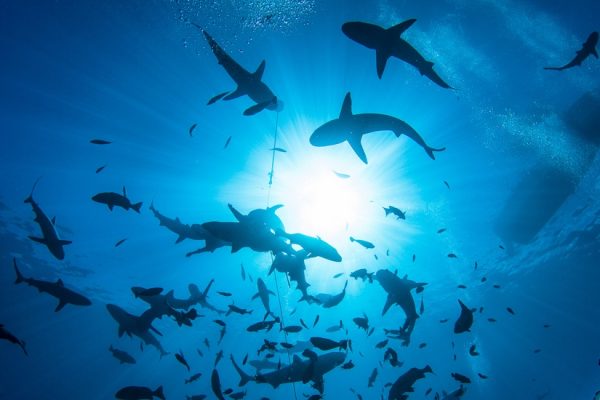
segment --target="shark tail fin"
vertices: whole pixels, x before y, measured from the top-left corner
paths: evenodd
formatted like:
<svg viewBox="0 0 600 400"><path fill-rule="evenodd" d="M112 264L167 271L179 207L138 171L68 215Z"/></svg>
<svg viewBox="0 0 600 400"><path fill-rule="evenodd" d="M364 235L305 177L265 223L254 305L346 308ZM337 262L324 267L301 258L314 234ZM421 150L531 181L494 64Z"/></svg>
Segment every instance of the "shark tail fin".
<svg viewBox="0 0 600 400"><path fill-rule="evenodd" d="M139 202L134 204L131 206L132 209L138 213L140 213L140 210L142 206L143 202Z"/></svg>
<svg viewBox="0 0 600 400"><path fill-rule="evenodd" d="M13 258L13 263L16 275L15 285L23 282L24 281L24 277L23 276L20 272L17 265L16 260L17 259Z"/></svg>
<svg viewBox="0 0 600 400"><path fill-rule="evenodd" d="M388 32L393 32L393 33L398 35L399 36L416 22L416 19L410 19L403 22L393 26L387 29Z"/></svg>
<svg viewBox="0 0 600 400"><path fill-rule="evenodd" d="M37 179L32 187L32 189L29 195L24 201L24 203L32 203L33 205L33 193L37 185L41 178L41 176L37 178Z"/></svg>
<svg viewBox="0 0 600 400"><path fill-rule="evenodd" d="M230 358L235 369L240 376L240 381L238 385L239 387L243 386L249 382L254 380L256 379L252 377L243 371L238 365L235 361L235 360L232 354Z"/></svg>
<svg viewBox="0 0 600 400"><path fill-rule="evenodd" d="M425 150L426 152L431 159L435 160L435 157L434 152L441 152L446 150L446 148L445 147L441 148L434 148L427 146L426 145Z"/></svg>
<svg viewBox="0 0 600 400"><path fill-rule="evenodd" d="M153 393L153 395L157 397L162 400L165 400L165 397L163 391L163 386L159 386Z"/></svg>
<svg viewBox="0 0 600 400"><path fill-rule="evenodd" d="M426 365L425 369L424 367L424 372L427 373L433 373L433 372L432 368L428 365Z"/></svg>

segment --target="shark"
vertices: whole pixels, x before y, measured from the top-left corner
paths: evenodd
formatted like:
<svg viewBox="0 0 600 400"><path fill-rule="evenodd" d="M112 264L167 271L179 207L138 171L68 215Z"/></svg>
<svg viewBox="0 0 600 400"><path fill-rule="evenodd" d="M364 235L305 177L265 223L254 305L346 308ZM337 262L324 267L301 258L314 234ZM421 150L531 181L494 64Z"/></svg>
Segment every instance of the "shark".
<svg viewBox="0 0 600 400"><path fill-rule="evenodd" d="M277 370L263 374L259 374L255 376L250 376L242 370L231 355L231 360L234 367L240 376L239 386L243 386L250 381L267 384L276 389L282 384L296 382L302 382L304 383L313 382L315 388L321 393L323 393L324 387L324 375L340 365L344 363L346 355L342 352L331 352L318 356L314 353L308 351L309 355L307 360L302 360L298 355L294 355L292 363Z"/></svg>
<svg viewBox="0 0 600 400"><path fill-rule="evenodd" d="M423 138L409 125L405 122L397 118L383 114L368 113L360 114L353 114L351 93L349 91L345 97L342 106L339 117L324 124L317 128L311 135L309 140L312 145L318 147L323 147L335 145L347 141L351 147L363 163L368 164L367 157L361 142L364 135L368 133L380 131L392 131L398 137L405 135L422 147L430 158L435 160L434 152L444 151L446 148L434 148L427 145Z"/></svg>
<svg viewBox="0 0 600 400"><path fill-rule="evenodd" d="M152 295L145 295L143 294L146 289L141 287L132 287L131 289L134 295L150 305L150 309L145 312L149 318L156 319L156 318L160 319L165 315L166 315L175 319L179 326L185 325L190 326L192 325L192 321L199 316L195 309L185 312L175 310L169 302L168 299L173 297L173 293L172 289L167 295L156 294Z"/></svg>
<svg viewBox="0 0 600 400"><path fill-rule="evenodd" d="M576 56L568 63L560 67L545 67L544 70L553 70L560 71L571 68L577 66L581 66L584 60L588 58L590 55L594 55L598 59L598 54L596 48L599 38L599 32L592 32L588 37L581 49L576 52Z"/></svg>
<svg viewBox="0 0 600 400"><path fill-rule="evenodd" d="M221 98L226 101L231 100L246 95L252 99L256 104L245 110L243 114L247 116L253 115L265 109L271 110L279 112L283 109L283 102L279 100L267 85L262 80L266 64L264 59L253 73L246 70L229 55L224 50L213 38L210 34L197 24L191 23L202 32L218 62L237 85L236 89L229 93L215 96L209 103L214 102Z"/></svg>
<svg viewBox="0 0 600 400"><path fill-rule="evenodd" d="M150 209L155 217L159 220L159 225L163 226L172 232L178 235L175 243L179 243L186 239L197 240L205 240L208 233L204 234L201 230L196 229L192 229L190 225L182 223L178 217L174 219L167 217L159 212L154 206L153 201L150 206Z"/></svg>
<svg viewBox="0 0 600 400"><path fill-rule="evenodd" d="M323 240L319 237L314 237L298 233L287 233L282 231L278 231L277 234L286 238L293 244L301 246L307 253L307 258L316 257L320 257L335 262L341 262L342 258L336 249L331 245Z"/></svg>
<svg viewBox="0 0 600 400"><path fill-rule="evenodd" d="M39 292L43 292L47 293L53 297L57 298L60 301L54 311L57 312L61 310L68 304L80 306L88 306L92 304L88 298L64 286L63 280L59 279L55 282L40 280L32 278L27 278L23 276L19 269L15 258L13 258L13 264L16 275L15 284L25 283L36 288Z"/></svg>
<svg viewBox="0 0 600 400"><path fill-rule="evenodd" d="M130 337L135 336L142 340L147 345L155 347L160 353L161 357L170 354L164 350L161 344L151 332L152 331L161 336L163 335L152 326L153 317L152 313L145 312L139 316L132 315L117 305L111 304L106 305L107 310L111 316L118 323L118 336L121 337L126 334Z"/></svg>
<svg viewBox="0 0 600 400"><path fill-rule="evenodd" d="M389 392L388 396L388 400L404 400L408 399L407 393L414 392L413 386L416 382L418 380L425 378L425 373L433 373L432 368L428 365L421 369L417 368L412 368L400 376L392 385Z"/></svg>
<svg viewBox="0 0 600 400"><path fill-rule="evenodd" d="M208 293L215 279L212 279L207 285L203 292L201 292L196 284L188 284L189 297L186 299L179 299L174 297L173 291L168 292L166 295L166 301L173 308L181 310L186 310L195 305L199 305L203 308L209 309L219 314L224 314L226 311L217 308L208 302Z"/></svg>
<svg viewBox="0 0 600 400"><path fill-rule="evenodd" d="M316 302L324 308L330 308L336 306L341 303L345 296L348 281L346 281L343 289L340 293L333 295L322 293L315 295Z"/></svg>
<svg viewBox="0 0 600 400"><path fill-rule="evenodd" d="M400 331L400 335L403 340L404 345L410 344L410 337L416 321L419 316L417 312L415 303L410 291L417 288L425 286L428 283L421 283L410 280L405 277L401 279L390 271L382 269L375 274L375 278L388 294L382 313L383 316L393 304L399 305L403 310L406 316L403 326Z"/></svg>
<svg viewBox="0 0 600 400"><path fill-rule="evenodd" d="M415 19L410 19L386 29L382 27L372 24L363 22L347 22L342 25L342 30L344 34L352 40L368 48L376 50L376 62L377 74L380 80L383 75L387 61L391 57L395 57L415 67L419 72L441 87L451 89L451 86L446 83L433 69L434 63L425 59L416 49L400 36L417 21Z"/></svg>
<svg viewBox="0 0 600 400"><path fill-rule="evenodd" d="M261 277L257 281L257 286L258 290L256 294L252 296L252 300L253 300L259 297L266 311L263 321L270 315L272 315L274 319L275 317L270 308L270 304L269 295L275 295L275 293L268 289Z"/></svg>
<svg viewBox="0 0 600 400"><path fill-rule="evenodd" d="M29 196L23 201L30 204L35 215L34 221L38 224L42 232L42 237L29 236L30 239L46 246L53 256L59 260L63 260L65 256L63 247L72 243L71 241L60 239L55 226L56 218L49 219L42 209L40 207L33 197L33 193L38 182L39 182L39 178L35 183Z"/></svg>

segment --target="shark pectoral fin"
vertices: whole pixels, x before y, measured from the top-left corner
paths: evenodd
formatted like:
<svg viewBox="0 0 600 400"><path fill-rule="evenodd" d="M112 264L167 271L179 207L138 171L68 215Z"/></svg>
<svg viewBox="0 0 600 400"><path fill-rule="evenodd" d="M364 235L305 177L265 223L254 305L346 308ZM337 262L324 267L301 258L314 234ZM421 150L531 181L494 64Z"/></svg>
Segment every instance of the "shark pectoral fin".
<svg viewBox="0 0 600 400"><path fill-rule="evenodd" d="M108 204L108 207L110 211L112 211L114 206L113 204Z"/></svg>
<svg viewBox="0 0 600 400"><path fill-rule="evenodd" d="M119 326L118 331L118 337L121 338L125 332L125 329L121 326Z"/></svg>
<svg viewBox="0 0 600 400"><path fill-rule="evenodd" d="M273 291L269 290L268 289L268 294L274 296L275 296L275 293Z"/></svg>
<svg viewBox="0 0 600 400"><path fill-rule="evenodd" d="M67 245L72 244L72 241L66 240L59 240L60 245L64 246Z"/></svg>
<svg viewBox="0 0 600 400"><path fill-rule="evenodd" d="M45 238L40 238L32 236L28 236L29 238L29 239L42 244L46 244L46 242Z"/></svg>
<svg viewBox="0 0 600 400"><path fill-rule="evenodd" d="M257 80L261 80L265 69L266 63L266 62L267 61L263 60L256 70L253 75Z"/></svg>
<svg viewBox="0 0 600 400"><path fill-rule="evenodd" d="M238 86L235 90L224 97L223 96L223 100L231 100L242 96L246 94L248 94L244 91Z"/></svg>
<svg viewBox="0 0 600 400"><path fill-rule="evenodd" d="M416 22L416 19L410 19L403 22L393 26L387 29L388 32L396 34L399 36Z"/></svg>
<svg viewBox="0 0 600 400"><path fill-rule="evenodd" d="M178 238L177 238L175 243L177 244L183 241L183 239L184 241L186 237L183 235L179 235Z"/></svg>
<svg viewBox="0 0 600 400"><path fill-rule="evenodd" d="M250 107L243 112L243 115L248 116L254 115L263 110L275 102L276 104L276 100L269 100L254 105Z"/></svg>
<svg viewBox="0 0 600 400"><path fill-rule="evenodd" d="M386 313L389 309L394 303L394 301L391 295L388 295L386 302L382 311L382 315L385 315Z"/></svg>
<svg viewBox="0 0 600 400"><path fill-rule="evenodd" d="M252 296L251 300L255 300L257 297L258 299L259 293L256 293L256 294Z"/></svg>
<svg viewBox="0 0 600 400"><path fill-rule="evenodd" d="M361 143L362 135L358 135L350 134L350 135L347 140L350 145L358 157L366 164L368 164L368 162L366 154L363 148Z"/></svg>
<svg viewBox="0 0 600 400"><path fill-rule="evenodd" d="M377 48L376 53L376 65L378 78L381 79L387 62L391 54L388 52Z"/></svg>
<svg viewBox="0 0 600 400"><path fill-rule="evenodd" d="M60 300L58 305L57 306L54 311L57 312L58 312L64 308L64 307L67 303L62 300Z"/></svg>
<svg viewBox="0 0 600 400"><path fill-rule="evenodd" d="M343 119L343 118L352 116L352 103L351 94L352 93L348 92L345 97L342 105L339 117L339 119Z"/></svg>

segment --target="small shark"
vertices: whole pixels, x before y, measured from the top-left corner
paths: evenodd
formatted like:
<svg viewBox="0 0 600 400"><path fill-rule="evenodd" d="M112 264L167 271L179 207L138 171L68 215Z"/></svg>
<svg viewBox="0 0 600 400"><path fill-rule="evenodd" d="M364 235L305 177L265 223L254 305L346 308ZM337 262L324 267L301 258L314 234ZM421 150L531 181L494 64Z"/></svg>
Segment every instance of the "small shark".
<svg viewBox="0 0 600 400"><path fill-rule="evenodd" d="M591 55L593 55L598 59L599 56L595 47L597 46L599 38L599 32L592 32L588 37L586 41L583 45L581 49L576 52L576 56L567 64L563 66L559 67L545 67L544 70L553 70L560 71L571 68L577 66L581 66L582 62Z"/></svg>
<svg viewBox="0 0 600 400"><path fill-rule="evenodd" d="M126 333L129 337L136 336L142 340L147 345L155 347L160 353L161 357L170 354L165 351L160 343L150 331L151 330L161 336L160 332L153 327L152 324L153 319L151 315L146 312L139 316L135 316L127 312L119 306L112 304L107 304L106 307L111 316L118 323L118 336L121 337Z"/></svg>
<svg viewBox="0 0 600 400"><path fill-rule="evenodd" d="M140 213L140 209L142 205L142 202L140 202L133 204L127 197L126 187L123 187L123 194L112 192L105 192L99 193L93 196L92 199L94 201L102 204L106 204L111 212L115 206L121 207L126 210L132 209L138 213Z"/></svg>
<svg viewBox="0 0 600 400"><path fill-rule="evenodd" d="M165 227L172 232L178 235L175 243L179 243L185 239L200 240L206 240L206 235L202 235L202 231L192 229L190 225L182 223L178 217L174 219L169 218L163 215L154 207L153 201L150 206L150 209L154 215L159 221L159 225Z"/></svg>
<svg viewBox="0 0 600 400"><path fill-rule="evenodd" d="M45 245L52 254L59 260L63 260L65 255L63 246L73 243L71 241L65 240L61 240L55 227L56 218L49 219L33 198L33 192L39 180L35 182L35 183L29 196L23 201L26 203L30 203L35 216L34 220L39 226L42 232L42 237L29 236L30 239L34 241Z"/></svg>
<svg viewBox="0 0 600 400"><path fill-rule="evenodd" d="M219 64L223 66L228 75L236 82L237 88L232 92L223 96L223 100L231 100L246 95L250 97L256 104L250 107L244 111L244 115L253 115L265 109L280 111L283 109L283 102L276 97L268 86L261 80L265 69L266 62L263 60L255 72L251 73L246 70L240 65L229 55L222 48L206 31L196 24L192 23L195 26L202 32L205 37ZM218 94L212 100L216 101L220 98Z"/></svg>
<svg viewBox="0 0 600 400"><path fill-rule="evenodd" d="M259 297L266 311L264 318L264 321L270 315L272 315L274 319L275 317L271 310L270 311L270 306L269 295L275 296L275 293L268 289L261 277L257 281L258 292L252 297L252 301L253 300Z"/></svg>
<svg viewBox="0 0 600 400"><path fill-rule="evenodd" d="M157 294L151 295L145 295L143 294L149 290L142 287L132 287L131 289L136 298L139 298L150 305L150 309L144 313L151 319L159 319L166 315L175 319L180 327L181 325L192 326L192 321L198 317L198 315L195 309L185 312L178 311L174 309L168 299L174 297L173 290L169 291L166 295Z"/></svg>
<svg viewBox="0 0 600 400"><path fill-rule="evenodd" d="M173 290L166 294L166 301L173 308L181 310L181 309L186 310L195 305L200 305L201 307L209 309L219 314L224 314L226 311L217 308L208 302L208 293L215 279L211 279L203 292L200 291L197 285L193 284L188 285L189 296L188 299L178 299L174 297Z"/></svg>
<svg viewBox="0 0 600 400"><path fill-rule="evenodd" d="M305 383L312 381L316 389L322 394L324 387L323 377L326 373L343 364L345 359L345 353L339 352L330 352L322 355L317 356L313 353L308 356L308 360L301 360L299 356L294 355L292 364L286 366L282 366L278 370L263 374L259 374L253 377L245 373L238 365L232 356L230 357L234 367L240 376L239 386L243 386L250 381L254 381L257 383L265 383L269 384L276 389L282 384L296 382L301 382Z"/></svg>
<svg viewBox="0 0 600 400"><path fill-rule="evenodd" d="M428 365L422 369L416 368L410 368L407 372L403 374L394 382L389 391L388 400L404 400L408 398L406 394L414 391L413 386L417 380L425 378L425 373L431 373L433 372L430 366Z"/></svg>
<svg viewBox="0 0 600 400"><path fill-rule="evenodd" d="M301 246L307 253L307 258L316 257L320 257L335 262L341 262L342 258L336 249L328 243L323 240L319 237L314 237L298 233L287 233L279 230L278 235L285 237L292 243Z"/></svg>
<svg viewBox="0 0 600 400"><path fill-rule="evenodd" d="M417 19L410 19L387 29L373 24L362 22L348 22L342 25L342 30L346 36L360 44L376 51L377 76L381 79L388 59L392 56L397 58L417 68L419 72L441 87L451 89L451 88L433 69L434 63L426 60L422 55L407 42L401 38L402 33L408 29Z"/></svg>
<svg viewBox="0 0 600 400"><path fill-rule="evenodd" d="M136 361L131 355L124 351L113 347L114 346L110 345L109 350L112 354L120 363L121 364L136 364Z"/></svg>
<svg viewBox="0 0 600 400"><path fill-rule="evenodd" d="M382 311L383 316L393 304L399 305L403 310L406 316L406 319L400 331L400 336L406 346L410 343L410 337L416 321L419 316L416 310L416 306L413 298L410 292L413 289L425 286L427 284L413 281L406 278L401 279L390 271L381 269L376 273L375 278L381 285L388 295L386 302Z"/></svg>
<svg viewBox="0 0 600 400"><path fill-rule="evenodd" d="M87 306L91 305L91 301L86 297L71 290L65 287L63 282L60 278L55 282L44 281L31 278L27 278L23 276L17 266L16 259L13 258L13 263L16 276L15 284L23 283L23 282L38 289L39 292L44 292L58 299L59 303L54 311L57 312L63 309L65 305L70 304L81 306Z"/></svg>
<svg viewBox="0 0 600 400"><path fill-rule="evenodd" d="M444 151L446 148L433 148L427 145L422 137L410 126L406 122L394 117L382 114L364 113L366 114L352 114L352 101L350 91L345 96L339 117L324 124L315 130L312 134L309 140L312 145L318 147L332 146L347 141L350 145L358 157L366 164L368 163L366 155L361 143L363 135L373 132L382 131L392 131L398 138L403 134L410 138L424 149L431 159L435 159L434 152Z"/></svg>
<svg viewBox="0 0 600 400"><path fill-rule="evenodd" d="M25 355L29 355L28 354L26 350L26 342L18 338L7 330L5 329L3 324L0 324L0 339L6 340L21 347Z"/></svg>

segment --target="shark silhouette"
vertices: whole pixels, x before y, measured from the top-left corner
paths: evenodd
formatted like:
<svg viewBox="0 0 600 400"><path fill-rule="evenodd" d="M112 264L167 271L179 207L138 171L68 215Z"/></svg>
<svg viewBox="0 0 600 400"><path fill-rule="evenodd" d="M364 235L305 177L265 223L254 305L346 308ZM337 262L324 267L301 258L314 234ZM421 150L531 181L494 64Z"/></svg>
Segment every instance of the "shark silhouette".
<svg viewBox="0 0 600 400"><path fill-rule="evenodd" d="M382 114L364 113L366 114L352 114L352 103L350 91L348 92L345 97L341 110L339 118L330 121L321 126L314 131L309 140L313 146L321 147L335 145L347 141L360 159L366 164L368 163L366 155L361 143L363 135L371 132L382 131L392 131L398 137L404 134L425 149L430 158L435 159L434 152L444 151L446 148L433 148L427 145L422 137L410 126L406 122L394 117Z"/></svg>
<svg viewBox="0 0 600 400"><path fill-rule="evenodd" d="M595 48L598 43L599 37L598 32L592 32L588 37L586 41L583 45L581 49L576 52L576 56L567 64L563 66L559 67L545 67L544 70L553 70L560 71L571 68L575 66L580 66L585 59L592 55L593 55L597 58L599 57L596 48Z"/></svg>
<svg viewBox="0 0 600 400"><path fill-rule="evenodd" d="M354 41L376 51L377 76L381 79L388 59L393 56L417 68L421 74L427 77L432 81L443 88L451 88L433 69L434 63L426 60L422 55L407 42L401 38L402 33L410 27L417 19L410 19L387 29L373 24L362 22L347 22L341 27L344 34Z"/></svg>
<svg viewBox="0 0 600 400"><path fill-rule="evenodd" d="M202 32L217 59L218 62L235 82L238 86L235 90L228 94L222 93L212 98L209 102L209 105L220 99L226 100L231 100L246 95L250 97L256 104L250 107L244 111L244 115L253 115L265 109L280 111L283 109L283 102L276 97L271 90L261 79L265 69L266 62L263 60L255 72L251 73L246 70L224 51L222 47L203 29L199 25L192 23L195 26Z"/></svg>

